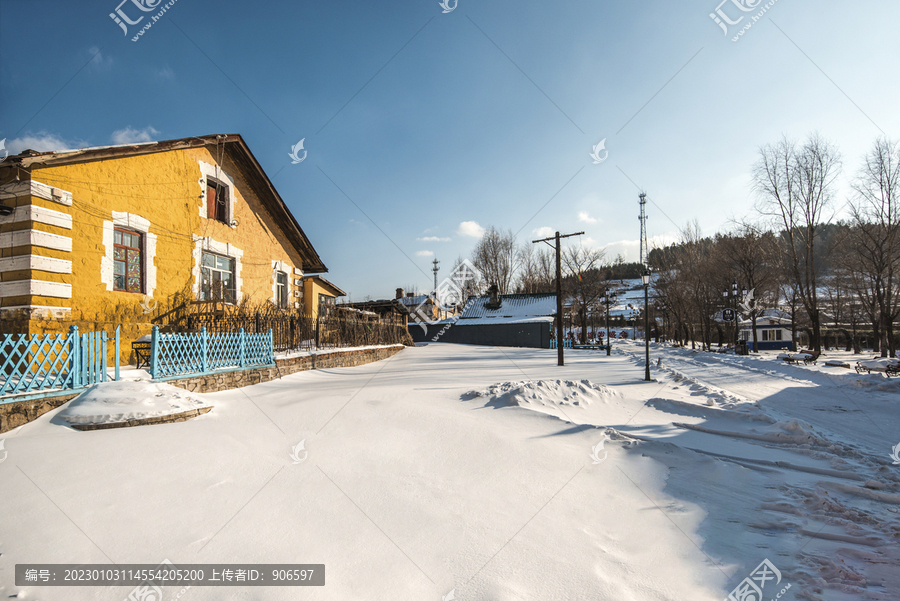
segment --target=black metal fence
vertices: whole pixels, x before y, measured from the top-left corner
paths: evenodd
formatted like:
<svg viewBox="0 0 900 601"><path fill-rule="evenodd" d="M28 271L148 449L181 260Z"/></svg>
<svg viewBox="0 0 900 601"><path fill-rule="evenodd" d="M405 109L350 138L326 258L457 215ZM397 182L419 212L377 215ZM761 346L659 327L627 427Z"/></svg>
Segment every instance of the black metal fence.
<svg viewBox="0 0 900 601"><path fill-rule="evenodd" d="M186 316L174 329L185 331L199 331L202 326L209 332L237 332L241 328L248 333L262 333L272 329L275 351L310 350L377 345L400 344L412 345L413 341L406 328L400 325L382 323L378 321L341 315L322 315L317 317L307 314L276 311L257 311L252 313L227 314L199 313Z"/></svg>

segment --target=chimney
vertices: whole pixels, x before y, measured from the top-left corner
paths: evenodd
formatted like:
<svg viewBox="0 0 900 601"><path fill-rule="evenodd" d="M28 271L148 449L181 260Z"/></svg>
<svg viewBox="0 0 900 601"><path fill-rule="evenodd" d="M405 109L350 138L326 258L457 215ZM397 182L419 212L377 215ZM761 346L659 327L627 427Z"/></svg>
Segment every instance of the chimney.
<svg viewBox="0 0 900 601"><path fill-rule="evenodd" d="M496 284L492 284L488 291L490 296L486 307L490 309L499 309L501 305L501 301L499 297L499 289Z"/></svg>
<svg viewBox="0 0 900 601"><path fill-rule="evenodd" d="M396 294L395 298L398 299L399 299L403 298L404 292L402 288L397 288L396 290Z"/></svg>
<svg viewBox="0 0 900 601"><path fill-rule="evenodd" d="M414 298L415 294L412 292L408 292L407 295L408 298Z"/></svg>

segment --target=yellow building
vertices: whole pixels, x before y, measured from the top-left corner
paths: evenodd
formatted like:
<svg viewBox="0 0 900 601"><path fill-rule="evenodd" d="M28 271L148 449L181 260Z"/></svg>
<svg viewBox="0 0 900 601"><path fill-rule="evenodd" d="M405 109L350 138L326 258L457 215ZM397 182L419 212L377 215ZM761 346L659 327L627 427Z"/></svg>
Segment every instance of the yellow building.
<svg viewBox="0 0 900 601"><path fill-rule="evenodd" d="M149 332L154 323L167 323L172 311L201 310L208 303L234 307L242 303L265 304L289 310L300 309L303 290L299 283L306 274L328 271L316 251L240 135L230 134L60 152L23 152L0 163L0 216L0 244L0 331L30 333L65 330L74 323L84 332L123 326L123 360L130 359L129 341Z"/></svg>
<svg viewBox="0 0 900 601"><path fill-rule="evenodd" d="M326 279L318 275L301 277L300 283L302 287L303 308L304 312L315 319L323 312L335 306L336 299L340 297L347 296L345 292Z"/></svg>

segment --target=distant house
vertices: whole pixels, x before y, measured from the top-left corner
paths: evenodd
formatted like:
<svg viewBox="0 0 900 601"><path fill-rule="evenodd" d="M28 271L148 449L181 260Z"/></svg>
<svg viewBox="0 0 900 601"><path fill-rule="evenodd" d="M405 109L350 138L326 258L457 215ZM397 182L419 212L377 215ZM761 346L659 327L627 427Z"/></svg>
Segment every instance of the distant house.
<svg viewBox="0 0 900 601"><path fill-rule="evenodd" d="M788 314L776 309L764 310L757 318L756 322L758 341L758 349L753 348L752 320L742 320L740 324L740 339L747 342L752 350L774 350L791 349L792 345L791 320Z"/></svg>
<svg viewBox="0 0 900 601"><path fill-rule="evenodd" d="M426 295L419 295L412 293L404 293L403 288L397 288L396 293L395 300L406 306L410 314L410 321L425 322L440 320L440 311L439 307L432 296Z"/></svg>
<svg viewBox="0 0 900 601"><path fill-rule="evenodd" d="M318 275L305 276L297 282L302 290L302 311L316 319L321 313L331 313L336 304L336 299L342 297L346 296L346 293L328 280Z"/></svg>
<svg viewBox="0 0 900 601"><path fill-rule="evenodd" d="M363 301L347 303L338 305L338 309L352 309L376 315L379 321L383 323L388 323L406 326L409 320L409 311L406 306L397 299L387 300Z"/></svg>
<svg viewBox="0 0 900 601"><path fill-rule="evenodd" d="M428 326L427 331L420 326L410 325L410 332L416 342L432 341L438 335L438 341L481 345L550 348L550 335L556 312L556 295L544 293L499 295L494 287L490 295L469 297L460 318L447 319Z"/></svg>

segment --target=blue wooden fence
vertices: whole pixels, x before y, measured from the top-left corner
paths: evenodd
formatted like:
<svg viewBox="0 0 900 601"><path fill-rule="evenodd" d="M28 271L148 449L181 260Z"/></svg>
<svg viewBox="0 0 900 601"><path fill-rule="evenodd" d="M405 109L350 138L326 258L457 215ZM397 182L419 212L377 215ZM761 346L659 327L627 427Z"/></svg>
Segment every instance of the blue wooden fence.
<svg viewBox="0 0 900 601"><path fill-rule="evenodd" d="M78 334L78 327L73 325L68 333L50 334L0 334L0 404L20 400L7 395L20 395L24 393L40 393L55 390L78 390L109 379L106 364L108 337L106 331ZM115 380L119 379L120 326L115 329Z"/></svg>
<svg viewBox="0 0 900 601"><path fill-rule="evenodd" d="M568 339L565 339L563 348L568 349L572 348L572 340ZM557 349L557 343L556 339L551 339L550 342L550 348L553 349Z"/></svg>
<svg viewBox="0 0 900 601"><path fill-rule="evenodd" d="M151 345L150 371L152 379L161 379L206 374L221 370L268 366L275 365L274 355L273 332L270 328L267 333L247 333L241 328L238 332L218 333L208 333L204 327L199 333L161 333L155 325L152 332Z"/></svg>

